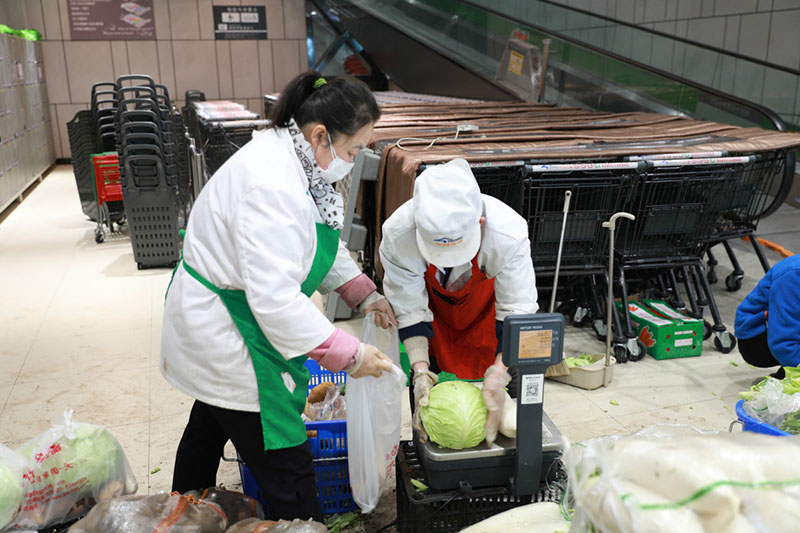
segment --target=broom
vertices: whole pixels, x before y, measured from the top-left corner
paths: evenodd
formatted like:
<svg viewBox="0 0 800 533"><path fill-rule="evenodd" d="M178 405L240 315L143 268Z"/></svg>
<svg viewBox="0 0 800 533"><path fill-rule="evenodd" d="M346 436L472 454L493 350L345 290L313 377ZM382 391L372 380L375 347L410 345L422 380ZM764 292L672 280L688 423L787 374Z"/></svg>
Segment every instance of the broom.
<svg viewBox="0 0 800 533"><path fill-rule="evenodd" d="M565 234L565 229L572 191L568 190L565 192L562 225L556 265L553 284L549 312L554 313L559 273ZM566 376L570 375L570 369L563 357L560 362L547 368L545 373L545 377L553 377Z"/></svg>

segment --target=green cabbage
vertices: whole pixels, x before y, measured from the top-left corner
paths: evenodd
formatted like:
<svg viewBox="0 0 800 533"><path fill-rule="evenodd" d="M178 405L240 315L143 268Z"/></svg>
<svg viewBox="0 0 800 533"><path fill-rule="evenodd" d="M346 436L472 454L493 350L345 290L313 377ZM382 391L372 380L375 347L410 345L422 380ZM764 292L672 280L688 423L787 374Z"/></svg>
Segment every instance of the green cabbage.
<svg viewBox="0 0 800 533"><path fill-rule="evenodd" d="M570 368L587 366L594 363L594 359L591 354L583 353L579 356L575 357L567 357L565 360L568 367Z"/></svg>
<svg viewBox="0 0 800 533"><path fill-rule="evenodd" d="M0 530L12 522L22 502L23 492L21 481L21 473L3 464L0 464Z"/></svg>
<svg viewBox="0 0 800 533"><path fill-rule="evenodd" d="M800 392L800 367L784 367L785 373L785 377L781 381L783 392L785 394L791 395ZM768 380L773 378L767 377L755 385L751 386L750 391L744 391L739 393L739 397L747 401L751 401L761 389Z"/></svg>
<svg viewBox="0 0 800 533"><path fill-rule="evenodd" d="M487 418L487 411L480 390L472 384L460 381L451 381L438 384L431 389L428 405L420 407L420 417L430 439L444 448L461 449L476 446L485 438L485 426Z"/></svg>
<svg viewBox="0 0 800 533"><path fill-rule="evenodd" d="M15 450L33 464L35 474L46 472L57 474L59 480L64 480L68 485L76 481L90 490L99 488L109 481L124 479L126 458L120 446L112 434L103 428L87 424L74 424L73 429L73 439L62 435L51 443L58 448L50 448L51 442L35 438ZM43 454L44 459L37 460L37 454ZM58 453L51 453L49 449L57 449Z"/></svg>

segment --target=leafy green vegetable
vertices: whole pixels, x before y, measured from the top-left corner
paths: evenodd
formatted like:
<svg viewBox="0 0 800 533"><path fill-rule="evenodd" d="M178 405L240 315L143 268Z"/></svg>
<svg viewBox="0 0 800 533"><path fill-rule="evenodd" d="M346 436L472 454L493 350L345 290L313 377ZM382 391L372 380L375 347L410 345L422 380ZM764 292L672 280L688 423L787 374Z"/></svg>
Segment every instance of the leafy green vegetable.
<svg viewBox="0 0 800 533"><path fill-rule="evenodd" d="M329 516L325 519L325 525L331 533L339 533L345 528L346 528L359 519L360 515L355 512L348 512L346 513L336 514Z"/></svg>
<svg viewBox="0 0 800 533"><path fill-rule="evenodd" d="M565 359L567 366L571 368L587 366L594 363L594 359L592 355L587 353L583 353L579 356L575 357L568 357Z"/></svg>
<svg viewBox="0 0 800 533"><path fill-rule="evenodd" d="M0 531L14 519L14 518L23 498L23 491L20 474L15 472L4 464L0 464Z"/></svg>
<svg viewBox="0 0 800 533"><path fill-rule="evenodd" d="M103 428L87 424L75 424L72 428L72 439L62 434L56 438L50 438L47 432L29 441L15 451L21 455L32 465L32 479L36 480L32 487L25 490L39 490L50 484L60 483L66 486L73 484L80 489L74 494L75 502L82 497L95 494L111 482L117 482L120 490L124 489L126 493L135 492L135 481L132 487L127 486L133 481L127 479L128 466L124 453L113 435Z"/></svg>
<svg viewBox="0 0 800 533"><path fill-rule="evenodd" d="M610 404L615 406L619 406L619 403L615 400L610 400L609 402Z"/></svg>
<svg viewBox="0 0 800 533"><path fill-rule="evenodd" d="M730 361L729 364L735 367L738 367L739 366L738 363L734 362L735 361Z"/></svg>
<svg viewBox="0 0 800 533"><path fill-rule="evenodd" d="M151 474L155 474L159 472L161 470L160 467L155 467L151 472Z"/></svg>
<svg viewBox="0 0 800 533"><path fill-rule="evenodd" d="M429 487L424 483L416 479L412 478L411 477L410 481L415 488L419 491L424 491L429 490Z"/></svg>
<svg viewBox="0 0 800 533"><path fill-rule="evenodd" d="M476 446L485 438L485 426L487 418L487 411L479 389L471 384L460 381L449 381L444 383L440 383L432 388L429 397L429 404L420 408L420 418L431 440L444 448L461 449Z"/></svg>
<svg viewBox="0 0 800 533"><path fill-rule="evenodd" d="M794 435L800 434L800 411L799 411L785 415L782 423L780 429Z"/></svg>

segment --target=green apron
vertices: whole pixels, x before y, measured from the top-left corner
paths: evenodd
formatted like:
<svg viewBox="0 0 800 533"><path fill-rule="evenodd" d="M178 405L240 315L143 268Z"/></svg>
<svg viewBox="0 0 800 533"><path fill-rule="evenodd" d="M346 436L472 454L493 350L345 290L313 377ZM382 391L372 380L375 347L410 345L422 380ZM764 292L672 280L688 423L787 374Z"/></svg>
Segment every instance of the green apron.
<svg viewBox="0 0 800 533"><path fill-rule="evenodd" d="M310 374L304 365L307 356L295 357L287 360L269 342L249 307L244 291L217 288L183 260L182 265L190 275L221 298L243 338L252 359L258 386L261 419L265 450L283 449L299 445L307 440L305 425L300 415L304 411ZM301 292L307 296L312 296L333 265L338 249L339 231L321 223L316 223L317 244L311 270L301 286Z"/></svg>

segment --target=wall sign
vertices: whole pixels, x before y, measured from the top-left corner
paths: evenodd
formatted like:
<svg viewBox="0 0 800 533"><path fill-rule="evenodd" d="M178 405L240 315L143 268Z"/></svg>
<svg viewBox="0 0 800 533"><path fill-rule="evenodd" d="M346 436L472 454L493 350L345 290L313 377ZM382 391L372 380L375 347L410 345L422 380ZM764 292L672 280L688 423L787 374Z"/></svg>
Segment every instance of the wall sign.
<svg viewBox="0 0 800 533"><path fill-rule="evenodd" d="M251 39L267 39L266 6L213 6L214 27L215 39L220 40Z"/></svg>
<svg viewBox="0 0 800 533"><path fill-rule="evenodd" d="M120 0L67 0L67 8L69 16L71 36L72 40L156 40L154 17L153 0L124 1Z"/></svg>

